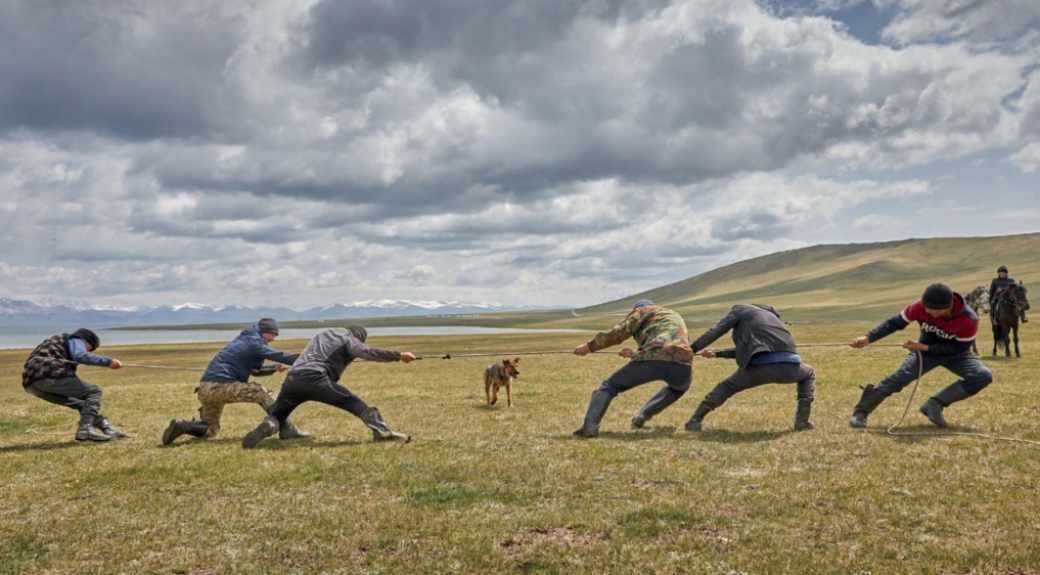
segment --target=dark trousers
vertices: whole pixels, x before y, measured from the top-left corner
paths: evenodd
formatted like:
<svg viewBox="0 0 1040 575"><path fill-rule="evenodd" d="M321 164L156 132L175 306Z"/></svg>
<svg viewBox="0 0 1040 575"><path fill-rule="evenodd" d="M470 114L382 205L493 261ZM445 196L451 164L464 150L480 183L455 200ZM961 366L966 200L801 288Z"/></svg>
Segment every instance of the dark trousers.
<svg viewBox="0 0 1040 575"><path fill-rule="evenodd" d="M961 378L958 382L970 395L974 395L990 384L993 378L992 373L980 360L969 351L957 354L936 354L925 352L921 354L923 358L923 369L919 369L918 352L910 353L896 372L886 377L876 386L876 390L887 396L898 392L917 379L919 371L923 374L942 366Z"/></svg>
<svg viewBox="0 0 1040 575"><path fill-rule="evenodd" d="M664 381L668 387L674 391L678 400L689 388L692 381L692 366L669 361L634 361L627 364L610 376L607 380L603 381L599 391L607 392L612 397L638 386L654 381Z"/></svg>
<svg viewBox="0 0 1040 575"><path fill-rule="evenodd" d="M766 364L749 365L746 369L739 369L720 383L704 397L704 402L714 408L718 408L734 395L742 391L766 384L777 383L796 383L797 396L798 400L806 399L810 401L814 400L815 380L815 371L810 365L803 363L770 363Z"/></svg>
<svg viewBox="0 0 1040 575"><path fill-rule="evenodd" d="M332 381L323 373L311 370L304 370L289 373L283 382L281 390L274 405L269 413L282 425L296 407L308 401L315 401L336 407L349 412L358 417L369 407L364 401L344 387Z"/></svg>
<svg viewBox="0 0 1040 575"><path fill-rule="evenodd" d="M80 424L93 424L95 419L99 415L103 392L100 388L77 377L67 377L56 379L42 379L36 380L24 388L27 393L54 404L76 410L80 413Z"/></svg>

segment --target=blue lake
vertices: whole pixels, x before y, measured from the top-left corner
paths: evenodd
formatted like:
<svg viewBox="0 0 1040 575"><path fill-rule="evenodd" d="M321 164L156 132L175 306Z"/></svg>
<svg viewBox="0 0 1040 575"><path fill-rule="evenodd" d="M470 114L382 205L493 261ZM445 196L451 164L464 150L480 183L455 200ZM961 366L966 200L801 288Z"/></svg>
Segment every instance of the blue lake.
<svg viewBox="0 0 1040 575"><path fill-rule="evenodd" d="M240 329L228 330L117 330L100 328L96 330L103 346L118 345L191 343L208 342L228 342L239 334ZM428 327L401 327L367 328L370 336L419 335L463 335L574 332L582 330L497 328L462 326L432 326ZM45 339L57 333L53 328L0 327L0 349L32 349ZM310 339L324 328L284 328L280 330L279 340L296 339Z"/></svg>

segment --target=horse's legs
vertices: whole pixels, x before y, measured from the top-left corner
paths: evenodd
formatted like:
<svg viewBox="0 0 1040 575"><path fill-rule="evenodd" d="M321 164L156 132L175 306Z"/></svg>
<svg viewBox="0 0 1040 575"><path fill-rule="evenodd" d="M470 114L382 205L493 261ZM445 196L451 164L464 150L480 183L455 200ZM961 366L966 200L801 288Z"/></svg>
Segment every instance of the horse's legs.
<svg viewBox="0 0 1040 575"><path fill-rule="evenodd" d="M1013 336L1015 349L1015 353L1016 357L1021 357L1019 349L1018 324L1015 324L1012 328L1013 332Z"/></svg>
<svg viewBox="0 0 1040 575"><path fill-rule="evenodd" d="M1000 326L995 324L991 324L992 328L993 338L993 346L992 355L997 357L998 343L1002 343L1002 335Z"/></svg>

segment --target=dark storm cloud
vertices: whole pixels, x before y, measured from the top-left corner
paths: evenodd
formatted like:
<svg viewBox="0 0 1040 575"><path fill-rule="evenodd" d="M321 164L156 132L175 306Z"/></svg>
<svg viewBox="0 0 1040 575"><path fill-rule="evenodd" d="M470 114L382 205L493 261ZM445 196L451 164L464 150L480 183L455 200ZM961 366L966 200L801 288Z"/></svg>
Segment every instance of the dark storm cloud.
<svg viewBox="0 0 1040 575"><path fill-rule="evenodd" d="M107 3L36 0L0 3L0 99L0 132L21 128L46 131L81 130L131 140L201 136L219 132L236 101L233 87L226 86L222 75L225 62L236 47L236 18L223 13L218 4L145 3L129 0Z"/></svg>

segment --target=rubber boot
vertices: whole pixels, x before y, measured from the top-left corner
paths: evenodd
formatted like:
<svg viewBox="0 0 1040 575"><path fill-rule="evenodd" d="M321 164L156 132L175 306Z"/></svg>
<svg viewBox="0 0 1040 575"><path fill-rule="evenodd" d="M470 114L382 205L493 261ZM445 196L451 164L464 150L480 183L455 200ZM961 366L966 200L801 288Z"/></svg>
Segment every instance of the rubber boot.
<svg viewBox="0 0 1040 575"><path fill-rule="evenodd" d="M645 423L677 401L681 396L675 392L669 387L665 386L654 395L637 413L633 418L631 422L633 428L643 428Z"/></svg>
<svg viewBox="0 0 1040 575"><path fill-rule="evenodd" d="M74 437L76 441L83 441L88 440L98 442L102 442L109 441L111 438L94 427L94 425L90 423L80 423Z"/></svg>
<svg viewBox="0 0 1040 575"><path fill-rule="evenodd" d="M863 390L860 400L854 408L853 414L850 420L850 426L857 428L861 428L866 427L868 415L874 411L884 400L888 396L878 391L874 385L867 385Z"/></svg>
<svg viewBox="0 0 1040 575"><path fill-rule="evenodd" d="M278 420L275 417L268 415L263 420L259 426L244 437L242 444L243 448L253 448L263 439L271 436L278 432L279 428Z"/></svg>
<svg viewBox="0 0 1040 575"><path fill-rule="evenodd" d="M306 431L298 430L290 420L286 419L284 423L279 430L279 438L284 439L307 438L312 436L312 434Z"/></svg>
<svg viewBox="0 0 1040 575"><path fill-rule="evenodd" d="M129 436L116 428L108 419L108 418L102 415L98 415L94 421L94 426L112 439L120 439L129 437Z"/></svg>
<svg viewBox="0 0 1040 575"><path fill-rule="evenodd" d="M701 431L702 429L703 418L715 408L703 400L699 405L695 412L687 422L685 425L685 429L689 431Z"/></svg>
<svg viewBox="0 0 1040 575"><path fill-rule="evenodd" d="M173 419L163 433L162 444L168 445L179 436L186 434L196 437L202 437L208 432L208 424L202 421Z"/></svg>
<svg viewBox="0 0 1040 575"><path fill-rule="evenodd" d="M943 409L953 403L969 398L970 396L960 383L954 383L941 390L921 406L920 411L923 414L934 424L941 428L946 428L948 425L943 415Z"/></svg>
<svg viewBox="0 0 1040 575"><path fill-rule="evenodd" d="M361 414L360 418L373 432L373 438L374 442L380 442L402 440L406 443L411 442L411 437L405 434L395 432L390 429L383 419L379 411L376 407L370 407Z"/></svg>
<svg viewBox="0 0 1040 575"><path fill-rule="evenodd" d="M581 437L590 438L597 437L599 432L599 425L613 398L610 394L604 391L597 390L593 392L591 398L582 427L575 431L573 435Z"/></svg>
<svg viewBox="0 0 1040 575"><path fill-rule="evenodd" d="M815 428L810 419L812 399L800 399L798 400L794 429L797 431L811 430Z"/></svg>

